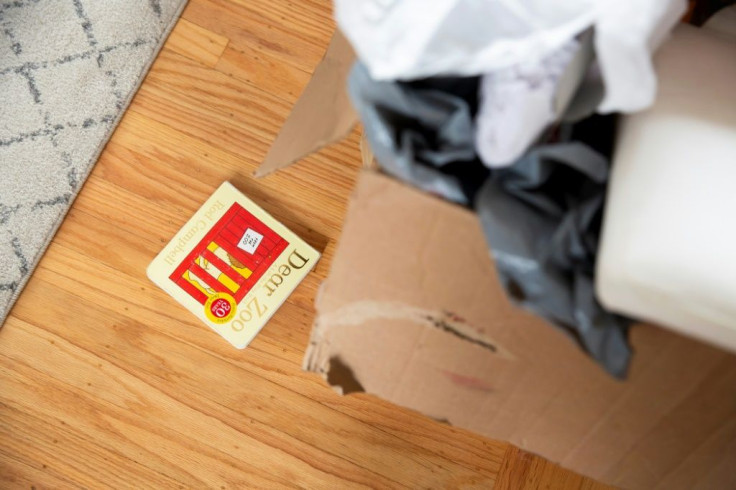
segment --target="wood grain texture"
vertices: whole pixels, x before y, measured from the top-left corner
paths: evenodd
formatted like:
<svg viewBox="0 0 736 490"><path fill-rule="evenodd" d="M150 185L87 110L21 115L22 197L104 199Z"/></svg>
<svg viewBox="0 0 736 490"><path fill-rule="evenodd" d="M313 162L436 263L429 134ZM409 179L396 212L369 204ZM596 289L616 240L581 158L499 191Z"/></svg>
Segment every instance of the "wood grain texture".
<svg viewBox="0 0 736 490"><path fill-rule="evenodd" d="M337 396L320 378L299 369L312 324L314 295L328 272L348 200L361 161L357 134L286 170L258 181L250 177L318 62L334 28L328 0L291 1L192 0L0 334L0 488L278 488L282 487L329 488L604 488L517 448L457 429L367 395ZM227 179L324 254L319 264L246 351L235 350L147 280L144 268L214 189Z"/></svg>
<svg viewBox="0 0 736 490"><path fill-rule="evenodd" d="M211 67L216 66L226 47L228 42L227 38L208 31L184 19L180 19L171 33L167 42L167 48L177 53L194 60L206 66Z"/></svg>

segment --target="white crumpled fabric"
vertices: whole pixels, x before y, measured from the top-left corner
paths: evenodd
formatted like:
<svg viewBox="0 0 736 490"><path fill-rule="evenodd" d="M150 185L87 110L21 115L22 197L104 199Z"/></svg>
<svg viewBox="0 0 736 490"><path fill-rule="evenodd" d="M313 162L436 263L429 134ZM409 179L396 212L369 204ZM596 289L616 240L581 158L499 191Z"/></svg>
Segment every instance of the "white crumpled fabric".
<svg viewBox="0 0 736 490"><path fill-rule="evenodd" d="M605 113L616 111L631 112L643 109L652 103L656 90L656 79L651 63L651 54L685 11L687 0L349 0L335 0L335 13L339 26L349 39L373 78L380 80L407 80L442 75L472 76L485 74L521 63L538 63L590 26L595 27L595 48L606 91L597 111Z"/></svg>
<svg viewBox="0 0 736 490"><path fill-rule="evenodd" d="M647 108L653 103L656 93L656 76L651 61L651 55L660 45L685 12L687 5L686 0L599 0L595 28L595 49L598 62L605 86L605 96L598 108L599 113L622 112L634 112Z"/></svg>
<svg viewBox="0 0 736 490"><path fill-rule="evenodd" d="M554 102L559 82L567 66L580 48L579 43L572 40L541 61L533 63L522 63L510 68L495 71L481 78L479 93L479 107L476 116L475 144L478 155L485 165L492 168L510 165L522 156L548 125L552 123L558 115Z"/></svg>

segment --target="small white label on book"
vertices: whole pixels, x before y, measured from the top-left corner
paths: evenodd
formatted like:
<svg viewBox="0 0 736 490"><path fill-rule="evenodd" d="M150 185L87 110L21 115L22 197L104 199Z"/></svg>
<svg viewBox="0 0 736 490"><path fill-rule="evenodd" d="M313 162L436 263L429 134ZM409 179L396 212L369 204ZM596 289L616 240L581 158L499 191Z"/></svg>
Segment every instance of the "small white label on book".
<svg viewBox="0 0 736 490"><path fill-rule="evenodd" d="M252 255L256 250L263 239L263 235L249 228L248 228L238 244L238 248L239 248Z"/></svg>

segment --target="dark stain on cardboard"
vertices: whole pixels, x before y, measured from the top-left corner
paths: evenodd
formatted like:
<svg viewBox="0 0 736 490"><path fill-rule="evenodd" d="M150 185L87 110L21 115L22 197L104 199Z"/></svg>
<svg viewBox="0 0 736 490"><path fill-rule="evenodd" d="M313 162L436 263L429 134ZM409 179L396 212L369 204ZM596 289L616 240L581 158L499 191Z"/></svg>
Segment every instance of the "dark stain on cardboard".
<svg viewBox="0 0 736 490"><path fill-rule="evenodd" d="M472 337L460 331L442 318L437 318L429 315L424 318L429 321L433 326L453 335L465 341L469 342L496 353L498 350L496 346L490 343ZM444 313L449 316L452 317L452 314Z"/></svg>
<svg viewBox="0 0 736 490"><path fill-rule="evenodd" d="M436 417L430 416L433 420L437 422L445 425L452 426L451 422L446 418L442 417Z"/></svg>

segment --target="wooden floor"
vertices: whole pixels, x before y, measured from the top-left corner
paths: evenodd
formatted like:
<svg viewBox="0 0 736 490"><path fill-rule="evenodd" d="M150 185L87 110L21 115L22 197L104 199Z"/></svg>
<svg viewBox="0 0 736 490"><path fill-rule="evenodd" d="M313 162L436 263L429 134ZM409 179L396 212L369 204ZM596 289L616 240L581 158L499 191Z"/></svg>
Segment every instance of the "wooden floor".
<svg viewBox="0 0 736 490"><path fill-rule="evenodd" d="M603 488L597 484L503 443L476 436L366 395L337 396L318 376L299 370L314 314L313 300L320 282L326 277L360 159L357 135L263 181L250 177L324 51L334 27L328 0L192 0L74 205L68 217L0 333L0 488L203 488L305 487L310 488L386 487L535 489L540 488ZM323 260L246 351L236 350L147 280L145 267L214 189L227 179L325 254Z"/></svg>

